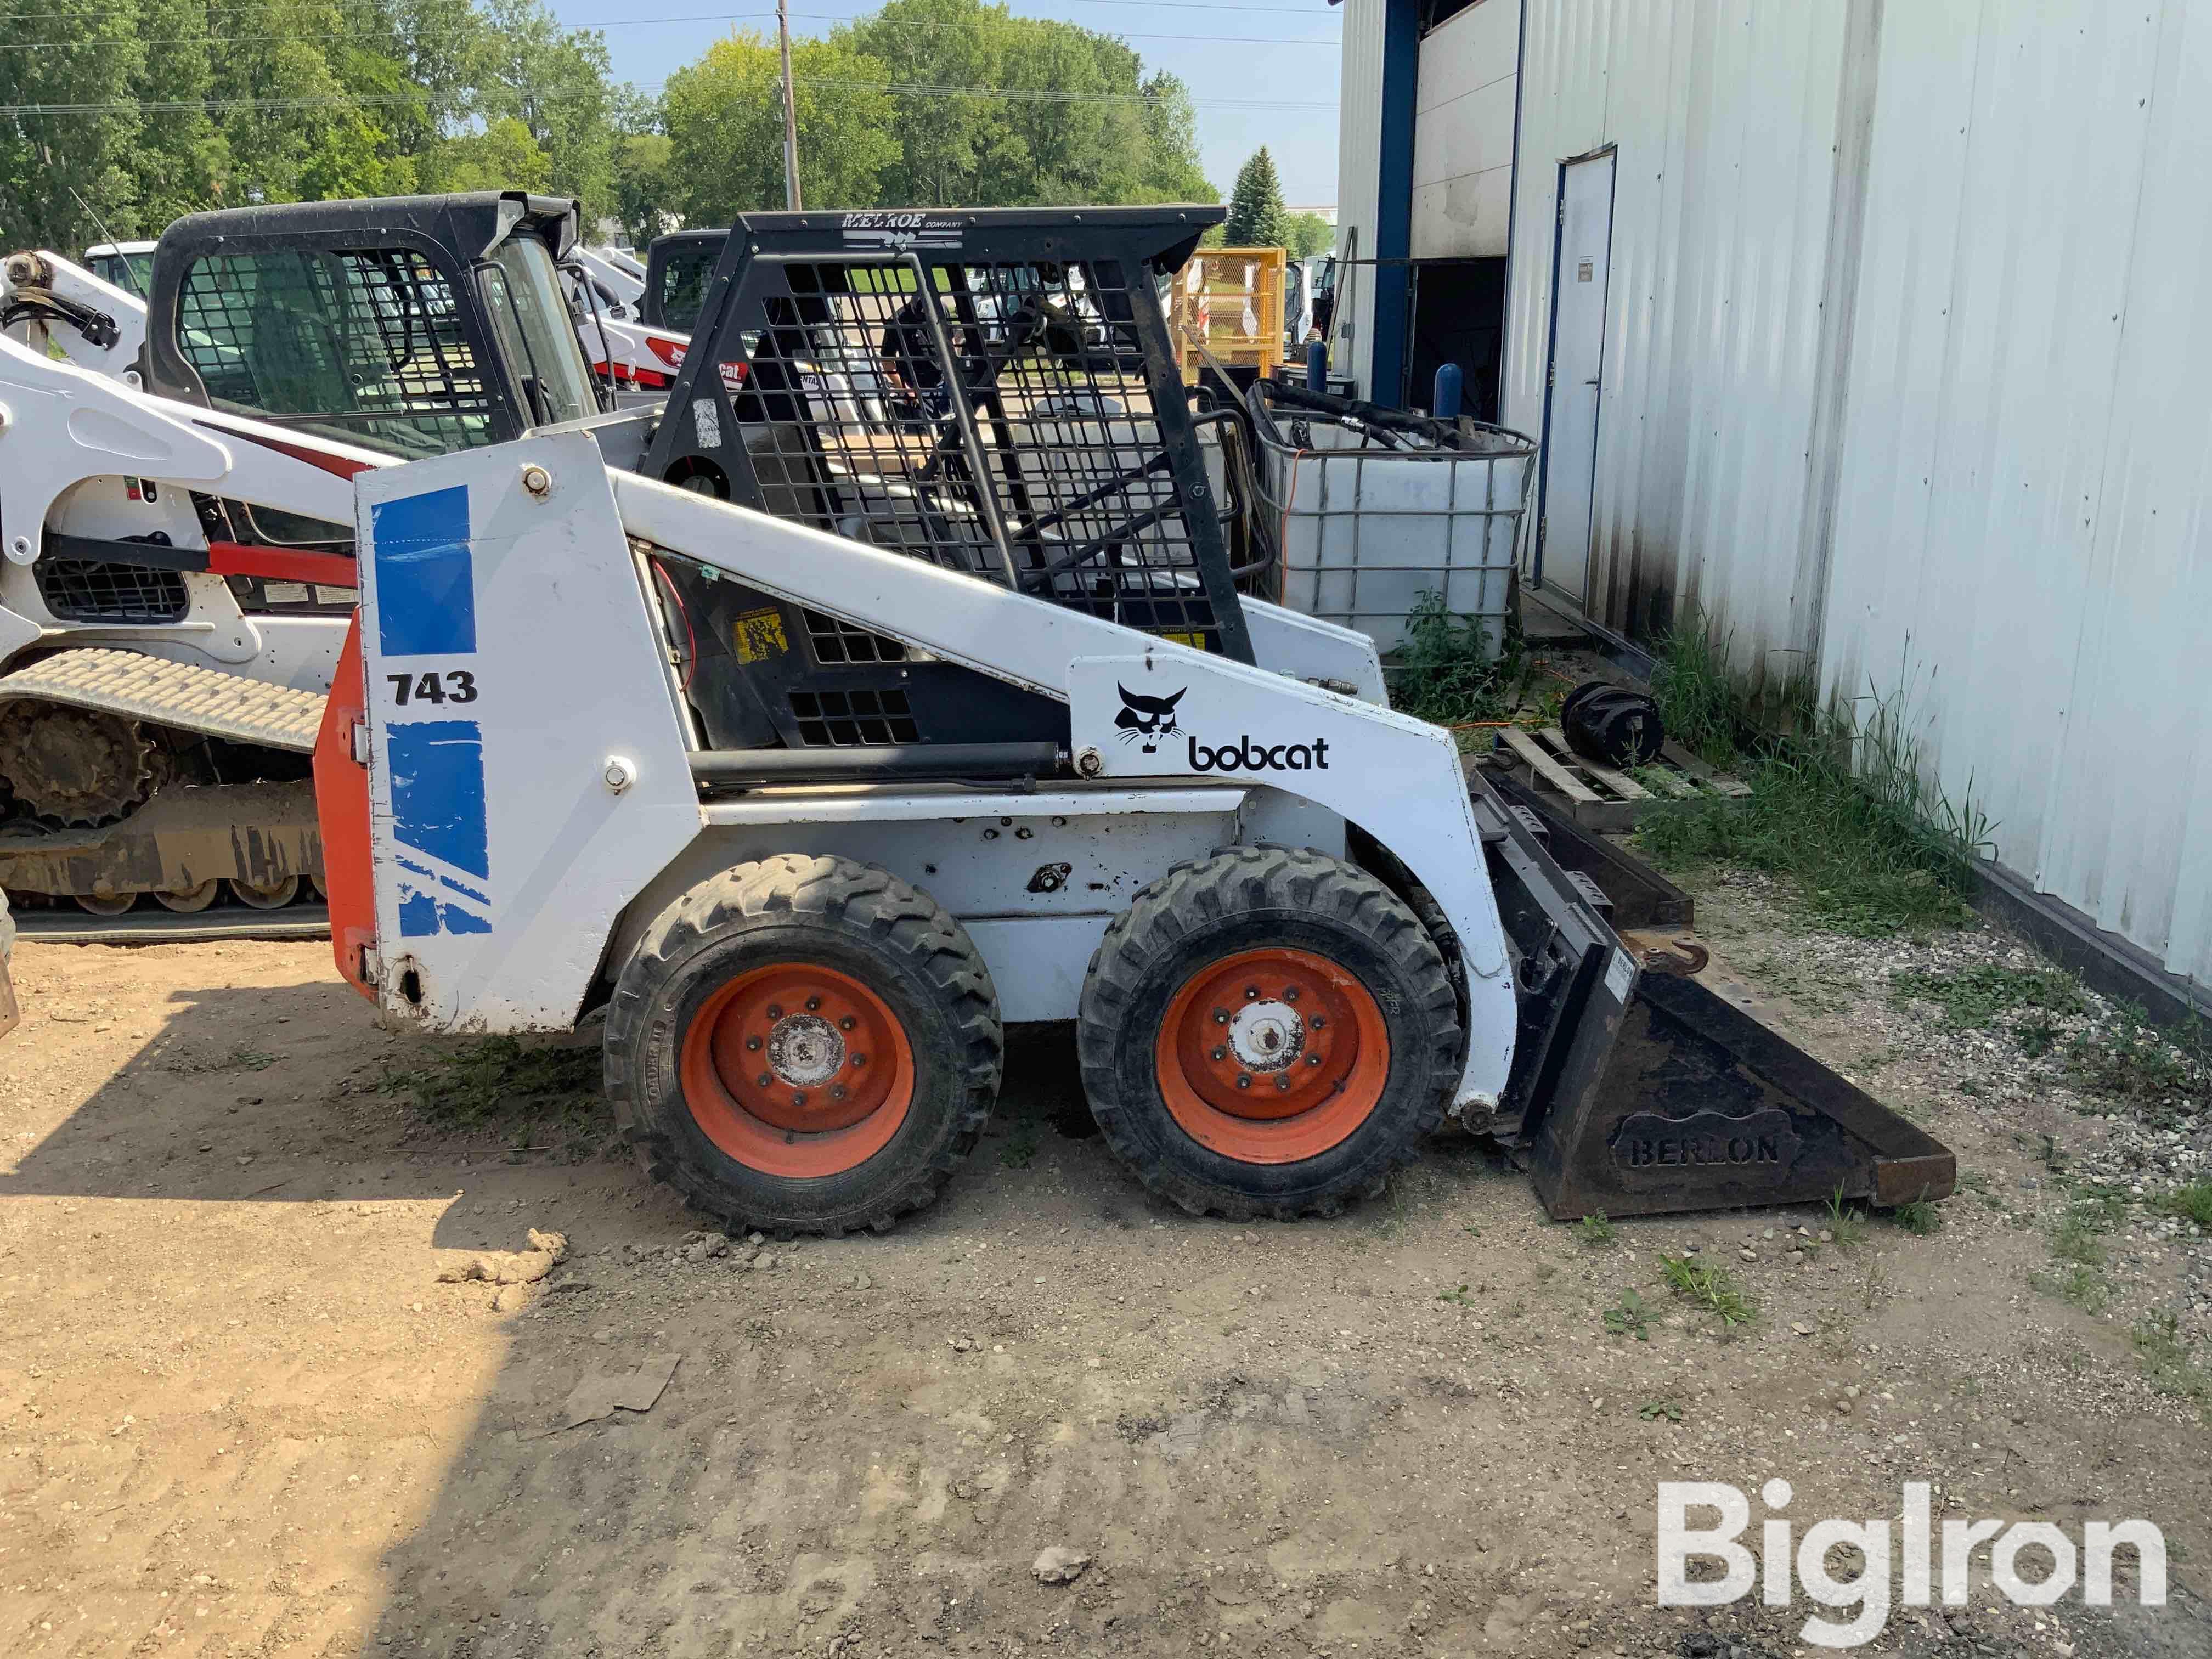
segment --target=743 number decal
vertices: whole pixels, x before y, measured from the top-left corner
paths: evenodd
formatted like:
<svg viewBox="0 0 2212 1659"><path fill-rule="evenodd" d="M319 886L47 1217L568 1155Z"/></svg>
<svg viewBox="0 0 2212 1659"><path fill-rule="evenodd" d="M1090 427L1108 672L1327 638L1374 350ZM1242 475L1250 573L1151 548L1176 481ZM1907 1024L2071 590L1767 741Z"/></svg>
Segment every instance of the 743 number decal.
<svg viewBox="0 0 2212 1659"><path fill-rule="evenodd" d="M457 670L441 673L391 674L385 677L394 690L396 704L404 707L414 702L466 704L476 701L478 695L472 671Z"/></svg>

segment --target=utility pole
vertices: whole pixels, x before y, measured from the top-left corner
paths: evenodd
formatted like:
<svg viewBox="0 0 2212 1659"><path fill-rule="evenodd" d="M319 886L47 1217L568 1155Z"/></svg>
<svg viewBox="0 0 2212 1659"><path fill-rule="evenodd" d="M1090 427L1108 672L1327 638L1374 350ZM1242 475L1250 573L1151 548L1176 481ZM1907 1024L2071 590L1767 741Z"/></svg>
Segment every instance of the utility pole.
<svg viewBox="0 0 2212 1659"><path fill-rule="evenodd" d="M784 130L784 163L787 210L799 210L803 204L799 181L790 37L788 27L787 0L777 0Z"/></svg>

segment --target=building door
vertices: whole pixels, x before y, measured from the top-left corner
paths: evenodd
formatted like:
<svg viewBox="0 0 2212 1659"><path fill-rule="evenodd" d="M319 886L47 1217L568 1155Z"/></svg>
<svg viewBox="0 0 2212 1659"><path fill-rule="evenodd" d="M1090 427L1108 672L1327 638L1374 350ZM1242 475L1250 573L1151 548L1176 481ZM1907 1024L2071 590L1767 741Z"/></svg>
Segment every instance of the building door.
<svg viewBox="0 0 2212 1659"><path fill-rule="evenodd" d="M1587 610L1595 453L1601 401L1614 161L1611 151L1562 166L1553 290L1552 356L1547 402L1542 528L1536 567L1542 583Z"/></svg>

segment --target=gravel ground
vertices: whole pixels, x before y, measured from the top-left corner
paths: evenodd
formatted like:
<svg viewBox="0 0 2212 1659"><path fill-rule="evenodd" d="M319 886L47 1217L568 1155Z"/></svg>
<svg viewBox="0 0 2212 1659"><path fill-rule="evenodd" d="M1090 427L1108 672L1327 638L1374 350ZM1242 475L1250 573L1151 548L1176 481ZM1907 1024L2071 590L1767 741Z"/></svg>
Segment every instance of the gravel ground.
<svg viewBox="0 0 2212 1659"><path fill-rule="evenodd" d="M27 1024L0 1052L0 1651L9 1655L631 1656L1445 1656L1772 1659L1801 1654L1807 1605L1665 1610L1653 1604L1656 1483L1791 1481L1791 1518L1893 1515L1905 1481L1934 1480L1949 1516L2151 1518L2170 1540L2172 1603L2112 1610L2013 1607L1978 1573L1966 1607L1897 1610L1875 1653L2104 1659L2211 1656L2212 1437L2189 1389L2204 1359L2204 1244L2145 1203L2205 1164L2201 1108L2083 1094L2063 1064L2074 1025L2114 1049L2126 1024L2091 998L2037 1057L1999 1020L1966 1030L1894 993L1897 976L2032 963L1992 933L1871 944L1804 930L1776 883L1728 873L1698 886L1713 981L1954 1147L1968 1185L1927 1234L1805 1208L1562 1227L1545 1221L1522 1176L1477 1145L1442 1140L1380 1200L1328 1223L1237 1227L1161 1209L1088 1131L1064 1032L1023 1036L992 1134L938 1205L887 1237L792 1244L717 1237L635 1173L595 1107L459 1133L428 1122L386 1083L440 1050L375 1030L317 945L19 948ZM1753 1316L1731 1325L1667 1288L1662 1256L1724 1268ZM536 1273L531 1230L564 1236L561 1261ZM2137 1337L2172 1317L2168 1348Z"/></svg>

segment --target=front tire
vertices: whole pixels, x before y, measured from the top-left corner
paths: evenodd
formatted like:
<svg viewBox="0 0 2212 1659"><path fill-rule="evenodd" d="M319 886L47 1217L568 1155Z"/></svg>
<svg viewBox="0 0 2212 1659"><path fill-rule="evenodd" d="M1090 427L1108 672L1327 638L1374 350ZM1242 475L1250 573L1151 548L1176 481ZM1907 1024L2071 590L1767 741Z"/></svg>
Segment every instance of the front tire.
<svg viewBox="0 0 2212 1659"><path fill-rule="evenodd" d="M609 1009L605 1042L607 1089L647 1171L732 1226L836 1235L860 1227L886 1231L900 1215L928 1204L977 1141L998 1090L1004 1039L990 974L963 928L933 900L882 869L843 859L785 855L735 867L692 889L654 921L621 973Z"/></svg>
<svg viewBox="0 0 2212 1659"><path fill-rule="evenodd" d="M1103 1137L1143 1183L1189 1212L1241 1218L1335 1213L1347 1200L1379 1194L1390 1170L1440 1124L1462 1055L1457 1000L1438 951L1419 920L1377 879L1353 866L1307 849L1243 848L1182 866L1146 888L1108 930L1086 975L1077 1034L1085 1085Z"/></svg>

